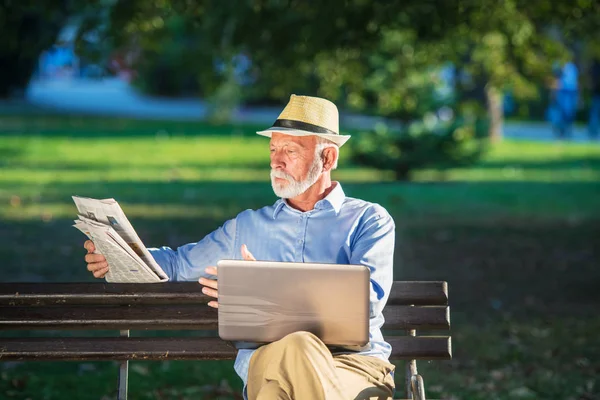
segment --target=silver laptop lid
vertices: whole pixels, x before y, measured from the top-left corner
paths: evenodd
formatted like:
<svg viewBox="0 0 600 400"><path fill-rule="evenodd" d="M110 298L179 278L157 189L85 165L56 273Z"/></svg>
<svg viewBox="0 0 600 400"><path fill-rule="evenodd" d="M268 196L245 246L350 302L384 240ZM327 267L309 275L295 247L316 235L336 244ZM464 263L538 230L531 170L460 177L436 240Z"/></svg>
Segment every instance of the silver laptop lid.
<svg viewBox="0 0 600 400"><path fill-rule="evenodd" d="M218 311L219 335L223 340L262 343L269 343L280 339L290 333L298 331L308 331L320 338L325 344L335 346L365 346L369 341L369 315L370 271L366 266L355 265L228 260L222 260L217 263L218 277L219 307Z"/></svg>

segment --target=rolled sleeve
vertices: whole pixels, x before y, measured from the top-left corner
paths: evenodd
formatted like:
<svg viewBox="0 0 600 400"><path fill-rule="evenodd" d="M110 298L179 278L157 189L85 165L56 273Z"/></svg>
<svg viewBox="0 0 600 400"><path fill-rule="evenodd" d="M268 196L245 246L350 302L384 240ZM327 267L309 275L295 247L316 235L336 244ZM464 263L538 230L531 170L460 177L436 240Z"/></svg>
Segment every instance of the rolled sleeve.
<svg viewBox="0 0 600 400"><path fill-rule="evenodd" d="M393 261L395 241L395 224L392 218L384 208L375 204L363 216L353 243L351 252L350 263L368 266L371 272L371 291L370 298L372 315L381 313L389 295L393 281Z"/></svg>

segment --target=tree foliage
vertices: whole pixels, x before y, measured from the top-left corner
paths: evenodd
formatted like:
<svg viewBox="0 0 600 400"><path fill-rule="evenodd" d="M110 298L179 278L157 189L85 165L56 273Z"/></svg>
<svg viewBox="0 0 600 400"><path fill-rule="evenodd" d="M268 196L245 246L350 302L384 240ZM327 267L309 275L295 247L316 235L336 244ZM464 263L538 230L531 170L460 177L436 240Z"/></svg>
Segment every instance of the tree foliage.
<svg viewBox="0 0 600 400"><path fill-rule="evenodd" d="M246 54L252 59L254 84L244 97L285 101L290 92L308 92L323 95L358 110L393 116L420 112L415 103L415 88L423 71L451 61L463 78L458 87L460 98L484 104L486 100L486 86L490 85L499 90L511 90L518 98L533 98L539 95L538 85L548 74L552 61L564 59L575 42L592 36L599 25L600 6L593 0L555 1L500 0L492 2L471 0L379 2L363 0L333 0L317 4L298 0L262 0L246 1L129 0L116 2L110 13L111 37L118 43L135 42L146 53L140 60L163 59L170 53L185 75L194 70L199 85L206 94L214 93L227 78L226 74L219 74L214 67L216 60L226 62L237 54Z"/></svg>
<svg viewBox="0 0 600 400"><path fill-rule="evenodd" d="M301 0L205 1L173 0L119 0L110 9L109 40L118 45L135 45L141 49L142 84L165 84L152 90L178 91L183 87L198 87L204 95L217 101L217 110L229 110L238 101L285 101L291 92L325 96L346 109L383 116L402 123L400 140L371 131L372 138L391 154L386 166L396 163L395 171L431 163L446 165L460 161L451 147L464 148L465 139L456 140L459 121L467 121L464 130L485 115L489 120L490 137L498 140L502 125L502 93L508 91L520 99L534 99L540 96L553 63L573 56L572 50L593 36L599 25L600 3L590 0L509 0L487 1L473 0L373 2L369 0L332 0L318 4ZM411 136L410 132L426 117L437 116L441 107L451 107L456 120L443 129ZM241 90L234 57L245 54L251 61L251 69L242 73L254 82ZM374 165L379 163L362 153L356 160ZM436 148L444 162L437 162L431 150ZM452 72L445 80L440 78L443 71ZM472 156L464 155L463 160L473 160ZM478 135L467 135L475 141Z"/></svg>
<svg viewBox="0 0 600 400"><path fill-rule="evenodd" d="M73 7L68 0L48 0L43 2L32 0L4 0L0 5L0 71L0 98L5 98L23 89L28 83L36 67L40 53L55 43L60 30L64 25Z"/></svg>
<svg viewBox="0 0 600 400"><path fill-rule="evenodd" d="M172 91L186 85L185 77L192 76L204 95L218 99L218 110L226 110L240 100L285 101L291 92L325 96L347 109L383 116L401 122L399 131L384 128L364 134L354 152L357 162L394 170L399 178L407 178L411 168L428 165L445 166L474 160L481 150L475 123L487 114L491 134L497 136L502 129L501 94L507 90L520 99L538 98L553 61L566 59L576 39L588 37L600 13L598 3L588 0L563 2L514 0L484 2L472 0L379 2L364 0L333 0L319 4L297 0L213 1L192 2L184 0L130 0L117 2L110 13L111 33L115 43L136 43L142 50L140 69L149 63L150 70L168 66L161 78L141 81L160 82L169 79ZM237 87L235 55L248 55L252 68L244 72L254 83L242 90ZM454 122L439 121L439 109L453 108ZM438 121L435 128L423 129L424 117ZM442 80L441 71L452 72Z"/></svg>

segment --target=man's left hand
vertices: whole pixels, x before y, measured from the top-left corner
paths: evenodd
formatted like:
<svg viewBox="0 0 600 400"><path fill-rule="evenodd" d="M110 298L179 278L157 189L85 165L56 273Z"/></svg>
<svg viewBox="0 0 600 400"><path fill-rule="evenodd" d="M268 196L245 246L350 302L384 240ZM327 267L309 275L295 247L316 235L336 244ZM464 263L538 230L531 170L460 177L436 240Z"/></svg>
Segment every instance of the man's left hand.
<svg viewBox="0 0 600 400"><path fill-rule="evenodd" d="M216 279L200 278L199 283L204 286L201 290L204 294L218 299L218 283ZM241 251L243 259L247 261L257 261L254 257L250 252L245 244L241 246ZM206 274L217 276L217 268L213 266L210 266L205 269ZM214 308L218 308L218 301L209 301L207 305Z"/></svg>

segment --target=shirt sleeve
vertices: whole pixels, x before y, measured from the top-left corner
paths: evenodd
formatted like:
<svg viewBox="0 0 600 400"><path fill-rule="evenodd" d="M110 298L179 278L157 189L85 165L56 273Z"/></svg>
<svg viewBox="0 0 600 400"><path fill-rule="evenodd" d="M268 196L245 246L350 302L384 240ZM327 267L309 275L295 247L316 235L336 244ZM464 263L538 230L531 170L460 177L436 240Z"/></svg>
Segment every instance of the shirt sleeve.
<svg viewBox="0 0 600 400"><path fill-rule="evenodd" d="M357 232L351 250L350 264L365 265L370 269L371 291L370 296L371 316L381 313L388 299L393 281L393 261L395 241L395 224L392 218L384 208L376 204L365 213L357 228Z"/></svg>
<svg viewBox="0 0 600 400"><path fill-rule="evenodd" d="M231 219L226 222L220 227L196 243L191 243L181 246L174 250L169 247L154 248L148 249L156 261L166 273L170 281L192 281L197 280L201 277L205 277L214 279L215 277L204 272L205 268L209 266L215 266L220 259L234 258L234 245L236 229L236 219Z"/></svg>

